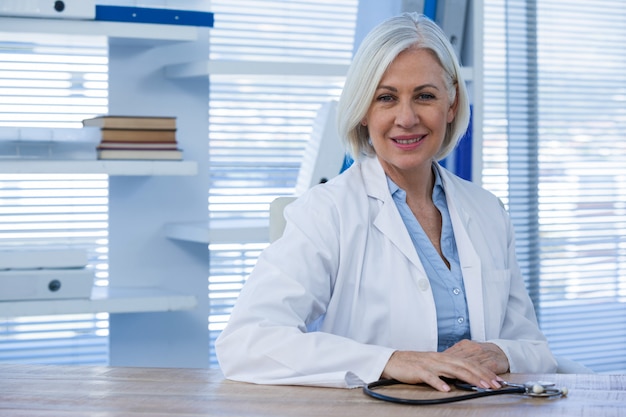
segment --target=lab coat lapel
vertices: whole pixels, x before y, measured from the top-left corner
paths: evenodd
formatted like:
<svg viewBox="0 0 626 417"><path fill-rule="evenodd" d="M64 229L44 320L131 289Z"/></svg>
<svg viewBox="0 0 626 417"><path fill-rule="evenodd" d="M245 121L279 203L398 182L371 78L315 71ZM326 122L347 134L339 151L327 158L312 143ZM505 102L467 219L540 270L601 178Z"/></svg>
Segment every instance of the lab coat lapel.
<svg viewBox="0 0 626 417"><path fill-rule="evenodd" d="M442 178L458 251L466 294L470 319L470 329L473 340L482 341L486 340L483 290L481 261L468 234L472 221L471 215L463 209L461 199L457 195L454 182L449 178L452 174L437 166Z"/></svg>
<svg viewBox="0 0 626 417"><path fill-rule="evenodd" d="M400 252L402 252L424 275L425 272L407 230L390 193L384 171L377 158L373 157L362 161L364 183L369 197L376 199L379 207L379 211L372 224L385 235Z"/></svg>

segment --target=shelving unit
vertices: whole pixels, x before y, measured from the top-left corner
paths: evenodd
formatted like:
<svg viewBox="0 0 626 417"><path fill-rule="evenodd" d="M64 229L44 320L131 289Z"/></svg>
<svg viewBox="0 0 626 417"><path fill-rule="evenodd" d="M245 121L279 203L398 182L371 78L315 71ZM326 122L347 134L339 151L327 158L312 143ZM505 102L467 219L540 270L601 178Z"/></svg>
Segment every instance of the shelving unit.
<svg viewBox="0 0 626 417"><path fill-rule="evenodd" d="M164 67L189 62L209 53L209 28L185 26L56 19L40 19L0 17L0 31L20 33L45 33L67 38L70 43L74 37L105 36L109 45L109 113L123 115L172 116L177 118L177 138L186 161L40 160L1 160L1 173L100 173L109 175L109 288L95 287L91 299L0 302L0 315L11 316L109 312L110 364L120 366L209 367L208 296L209 253L207 245L167 238L164 232L166 224L208 221L208 77L172 79L165 75Z"/></svg>

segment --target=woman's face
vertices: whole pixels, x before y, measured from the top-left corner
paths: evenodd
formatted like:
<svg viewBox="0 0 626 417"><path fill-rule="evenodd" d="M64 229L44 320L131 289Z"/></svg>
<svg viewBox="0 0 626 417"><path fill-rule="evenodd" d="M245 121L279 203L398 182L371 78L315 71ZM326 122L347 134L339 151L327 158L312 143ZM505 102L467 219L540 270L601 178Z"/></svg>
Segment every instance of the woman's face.
<svg viewBox="0 0 626 417"><path fill-rule="evenodd" d="M409 49L399 54L384 74L375 92L374 98L362 123L368 129L372 144L385 171L392 178L418 172L425 173L430 170L433 159L442 146L448 124L454 119L456 112L456 101L450 101L444 78L444 71L431 52L423 49Z"/></svg>

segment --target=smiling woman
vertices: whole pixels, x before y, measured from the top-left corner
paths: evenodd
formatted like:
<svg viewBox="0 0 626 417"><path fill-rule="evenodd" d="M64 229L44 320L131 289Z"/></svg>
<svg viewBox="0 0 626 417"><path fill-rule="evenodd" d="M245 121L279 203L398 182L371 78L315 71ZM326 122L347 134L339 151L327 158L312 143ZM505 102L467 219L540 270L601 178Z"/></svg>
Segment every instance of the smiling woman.
<svg viewBox="0 0 626 417"><path fill-rule="evenodd" d="M469 107L457 58L443 31L430 19L416 13L406 13L382 21L364 39L353 59L338 106L337 118L343 140L349 144L355 163L341 174L308 190L284 209L286 225L283 235L263 251L241 292L228 323L215 344L223 375L234 380L265 384L311 385L348 388L367 385L381 378L410 383L425 383L440 391L451 391L445 378L459 379L486 390L501 388L500 374L508 372L554 372L557 364L538 325L516 261L513 229L508 216L495 195L450 173L437 163L451 150L467 128Z"/></svg>

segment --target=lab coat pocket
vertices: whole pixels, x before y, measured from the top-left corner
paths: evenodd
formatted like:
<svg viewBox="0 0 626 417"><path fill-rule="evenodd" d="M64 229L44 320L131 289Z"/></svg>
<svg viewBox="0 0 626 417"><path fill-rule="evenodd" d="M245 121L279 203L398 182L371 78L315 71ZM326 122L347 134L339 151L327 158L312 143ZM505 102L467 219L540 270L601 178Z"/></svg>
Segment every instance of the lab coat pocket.
<svg viewBox="0 0 626 417"><path fill-rule="evenodd" d="M484 271L483 279L484 285L483 289L484 293L484 308L486 320L489 328L488 337L490 332L493 338L494 336L493 330L498 335L503 323L506 313L509 297L511 277L511 273L510 269L491 269Z"/></svg>

